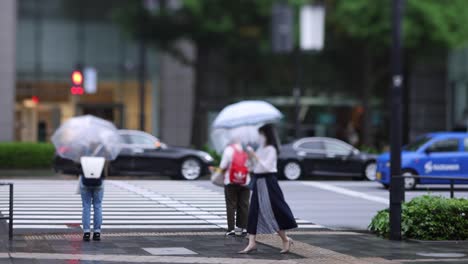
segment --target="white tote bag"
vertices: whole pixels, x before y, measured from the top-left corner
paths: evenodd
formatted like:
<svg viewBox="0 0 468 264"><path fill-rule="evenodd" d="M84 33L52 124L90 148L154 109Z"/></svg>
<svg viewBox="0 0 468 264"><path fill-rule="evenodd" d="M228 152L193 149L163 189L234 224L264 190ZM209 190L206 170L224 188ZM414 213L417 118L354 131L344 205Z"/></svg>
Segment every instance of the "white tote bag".
<svg viewBox="0 0 468 264"><path fill-rule="evenodd" d="M222 187L224 187L224 176L221 169L217 168L217 169L212 170L211 178L210 178L212 183L217 186Z"/></svg>

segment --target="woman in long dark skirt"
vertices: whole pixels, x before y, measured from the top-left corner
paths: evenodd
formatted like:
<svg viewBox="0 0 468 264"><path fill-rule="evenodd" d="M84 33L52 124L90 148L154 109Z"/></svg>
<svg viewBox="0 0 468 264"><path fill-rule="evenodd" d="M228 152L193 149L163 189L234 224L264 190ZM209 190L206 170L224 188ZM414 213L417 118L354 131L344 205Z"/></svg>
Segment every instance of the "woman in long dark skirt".
<svg viewBox="0 0 468 264"><path fill-rule="evenodd" d="M279 252L284 254L289 252L293 243L292 239L287 236L285 230L297 228L297 224L288 204L286 202L282 191L277 180L277 167L278 145L273 125L266 125L259 128L260 138L260 148L255 152L250 148L247 149L254 165L253 174L253 190L249 212L248 225L247 230L249 234L249 243L247 247L238 253L247 254L256 250L256 234L271 234L278 233L282 240L283 244L283 249Z"/></svg>

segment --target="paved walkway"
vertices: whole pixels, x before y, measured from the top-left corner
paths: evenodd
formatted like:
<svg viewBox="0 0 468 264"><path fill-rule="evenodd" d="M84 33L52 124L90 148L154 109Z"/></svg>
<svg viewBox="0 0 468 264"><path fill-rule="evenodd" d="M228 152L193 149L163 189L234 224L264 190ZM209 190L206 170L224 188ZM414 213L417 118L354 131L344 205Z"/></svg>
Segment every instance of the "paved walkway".
<svg viewBox="0 0 468 264"><path fill-rule="evenodd" d="M4 235L0 243L0 263L52 263L160 263L250 263L254 264L269 263L338 263L363 264L432 263L468 263L468 243L452 243L448 242L438 243L394 242L377 238L373 235L339 231L297 231L289 233L295 241L291 254L285 255L279 254L280 246L279 238L274 235L260 236L258 251L248 255L240 255L236 253L248 243L245 238L224 237L223 231L212 231L202 232L194 231L192 232L157 232L105 233L101 242L82 242L80 233L48 234L26 234L16 235L13 241L8 241Z"/></svg>

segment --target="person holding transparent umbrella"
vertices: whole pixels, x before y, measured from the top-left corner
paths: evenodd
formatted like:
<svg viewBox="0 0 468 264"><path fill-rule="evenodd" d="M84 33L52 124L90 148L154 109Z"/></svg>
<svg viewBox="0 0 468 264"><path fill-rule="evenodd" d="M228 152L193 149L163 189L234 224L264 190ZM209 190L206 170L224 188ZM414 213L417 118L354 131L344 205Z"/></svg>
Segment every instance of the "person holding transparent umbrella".
<svg viewBox="0 0 468 264"><path fill-rule="evenodd" d="M93 228L93 240L97 241L101 240L102 210L102 202L104 194L104 186L103 182L106 170L106 161L115 160L120 152L120 137L117 129L111 122L92 116L89 115L72 118L59 127L52 137L52 141L59 155L63 158L71 160L77 163L81 163L82 171L79 182L83 208L82 213L83 237L83 241L91 241L91 235L90 220L91 216L91 205L94 209Z"/></svg>
<svg viewBox="0 0 468 264"><path fill-rule="evenodd" d="M106 164L104 164L104 168L98 178L87 178L81 174L79 183L82 202L82 214L83 238L84 241L90 241L91 237L91 205L94 209L93 222L93 241L101 241L102 209L102 203L104 195L104 185L103 183L107 169L106 168ZM96 144L95 146L91 146L90 149L94 149L93 153L90 153L89 156L94 157L101 155L103 155L104 150L102 144Z"/></svg>
<svg viewBox="0 0 468 264"><path fill-rule="evenodd" d="M279 141L274 128L272 124L278 122L283 116L279 110L269 103L262 101L243 101L225 107L216 118L212 126L212 141L217 150L223 149L229 142L233 134L242 139L242 144L252 146L260 146L255 153L252 147L248 147L248 151L250 159L253 164L253 171L252 180L253 192L251 197L247 229L249 236L249 243L247 247L238 253L247 254L256 250L256 234L269 234L278 233L283 241L283 250L279 253L288 253L293 242L286 234L285 230L296 228L297 224L289 207L285 201L284 196L278 184L276 176L277 172L277 159L279 151Z"/></svg>

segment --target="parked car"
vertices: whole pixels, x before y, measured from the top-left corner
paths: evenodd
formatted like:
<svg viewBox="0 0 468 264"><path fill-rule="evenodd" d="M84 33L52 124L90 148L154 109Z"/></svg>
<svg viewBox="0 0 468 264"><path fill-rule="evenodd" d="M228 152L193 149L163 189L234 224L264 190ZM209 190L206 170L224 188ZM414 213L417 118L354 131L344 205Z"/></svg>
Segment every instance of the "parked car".
<svg viewBox="0 0 468 264"><path fill-rule="evenodd" d="M133 130L119 130L122 150L116 160L110 162L108 169L108 175L160 175L171 176L187 180L194 180L203 175L208 174L209 168L212 164L214 160L209 154L204 152L187 148L168 146L155 137L147 133ZM81 169L80 165L70 160L62 158L56 155L53 166L55 171L67 174L73 174L77 175L81 173Z"/></svg>
<svg viewBox="0 0 468 264"><path fill-rule="evenodd" d="M349 144L337 139L324 137L312 137L300 139L290 144L281 146L281 151L279 157L278 167L280 174L289 180L296 180L300 178L312 175L321 176L347 176L360 179L375 180L376 170L376 155L363 153Z"/></svg>
<svg viewBox="0 0 468 264"><path fill-rule="evenodd" d="M402 176L409 176L415 175L441 177L468 177L468 133L454 132L440 132L436 133L430 133L419 137L413 142L404 147L401 154L402 160ZM385 153L377 158L377 181L381 183L387 189L390 184L390 153ZM421 179L409 178L405 178L404 183L406 189L414 189L419 184L445 184L450 182L447 180Z"/></svg>

